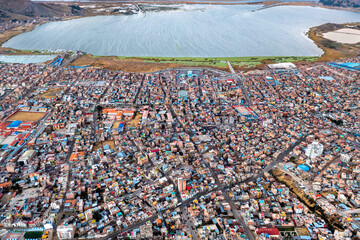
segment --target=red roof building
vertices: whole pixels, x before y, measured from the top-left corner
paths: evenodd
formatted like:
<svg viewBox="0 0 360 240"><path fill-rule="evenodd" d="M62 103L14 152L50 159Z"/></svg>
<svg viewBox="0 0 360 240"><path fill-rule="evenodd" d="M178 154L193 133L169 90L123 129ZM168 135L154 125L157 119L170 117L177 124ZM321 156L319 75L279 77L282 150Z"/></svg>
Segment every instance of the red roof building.
<svg viewBox="0 0 360 240"><path fill-rule="evenodd" d="M259 235L263 234L265 235L269 235L270 238L274 239L278 239L280 237L280 233L278 229L276 228L260 228L256 230L256 234Z"/></svg>

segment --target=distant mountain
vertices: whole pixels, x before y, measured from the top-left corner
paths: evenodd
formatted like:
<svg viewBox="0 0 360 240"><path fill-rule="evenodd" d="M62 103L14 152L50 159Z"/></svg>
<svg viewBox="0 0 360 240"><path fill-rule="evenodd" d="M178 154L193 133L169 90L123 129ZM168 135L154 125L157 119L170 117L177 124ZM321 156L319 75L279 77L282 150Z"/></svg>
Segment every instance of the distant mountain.
<svg viewBox="0 0 360 240"><path fill-rule="evenodd" d="M33 2L29 0L0 0L0 20L21 19L25 19L33 17L59 17L67 15L81 15L81 9L75 6L68 6L59 4L49 3L39 3Z"/></svg>
<svg viewBox="0 0 360 240"><path fill-rule="evenodd" d="M320 4L321 3L326 6L340 7L353 8L360 8L360 0L320 0Z"/></svg>

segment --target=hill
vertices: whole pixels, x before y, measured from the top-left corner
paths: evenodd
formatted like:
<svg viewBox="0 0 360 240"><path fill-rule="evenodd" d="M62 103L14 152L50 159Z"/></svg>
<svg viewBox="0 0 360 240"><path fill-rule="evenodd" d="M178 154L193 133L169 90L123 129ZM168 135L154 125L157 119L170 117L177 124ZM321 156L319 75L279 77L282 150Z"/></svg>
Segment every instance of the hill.
<svg viewBox="0 0 360 240"><path fill-rule="evenodd" d="M360 8L360 0L320 0L320 4L321 3L326 6L340 7L351 8Z"/></svg>
<svg viewBox="0 0 360 240"><path fill-rule="evenodd" d="M50 3L39 3L33 2L29 0L0 0L0 21L7 20L22 20L34 17L60 17L72 15L81 15L82 11L79 7L71 5L70 6L58 4Z"/></svg>

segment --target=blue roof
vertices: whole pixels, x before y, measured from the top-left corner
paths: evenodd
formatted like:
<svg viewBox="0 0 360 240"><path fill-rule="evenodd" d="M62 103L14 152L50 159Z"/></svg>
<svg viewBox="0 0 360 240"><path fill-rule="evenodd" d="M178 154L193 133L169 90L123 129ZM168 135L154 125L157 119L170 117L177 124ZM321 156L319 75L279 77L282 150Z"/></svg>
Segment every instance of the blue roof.
<svg viewBox="0 0 360 240"><path fill-rule="evenodd" d="M348 62L346 63L339 64L347 67L356 67L360 65L359 63Z"/></svg>
<svg viewBox="0 0 360 240"><path fill-rule="evenodd" d="M342 68L343 68L353 71L360 71L360 68L358 63L353 63L349 62L347 63L329 63L327 64L333 67Z"/></svg>
<svg viewBox="0 0 360 240"><path fill-rule="evenodd" d="M334 80L334 78L330 76L319 76L320 79L327 80Z"/></svg>
<svg viewBox="0 0 360 240"><path fill-rule="evenodd" d="M298 166L299 169L304 171L308 171L311 169L306 165L302 164Z"/></svg>
<svg viewBox="0 0 360 240"><path fill-rule="evenodd" d="M8 127L13 128L17 128L22 122L23 121L17 120L13 121Z"/></svg>

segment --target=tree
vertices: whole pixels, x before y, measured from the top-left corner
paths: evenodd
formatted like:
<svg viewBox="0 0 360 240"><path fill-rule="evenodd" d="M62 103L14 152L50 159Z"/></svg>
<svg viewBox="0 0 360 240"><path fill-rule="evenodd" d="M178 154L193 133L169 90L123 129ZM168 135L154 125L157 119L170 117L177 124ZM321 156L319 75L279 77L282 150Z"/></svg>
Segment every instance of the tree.
<svg viewBox="0 0 360 240"><path fill-rule="evenodd" d="M88 194L87 191L82 192L84 191L82 191L80 195L80 198L83 199L87 199L88 198Z"/></svg>
<svg viewBox="0 0 360 240"><path fill-rule="evenodd" d="M98 119L102 119L102 115L103 107L100 105L99 104L96 108L98 113Z"/></svg>
<svg viewBox="0 0 360 240"><path fill-rule="evenodd" d="M12 184L14 184L19 181L22 180L17 176L11 180Z"/></svg>
<svg viewBox="0 0 360 240"><path fill-rule="evenodd" d="M97 211L93 213L93 217L97 222L101 220L102 218L101 214Z"/></svg>
<svg viewBox="0 0 360 240"><path fill-rule="evenodd" d="M18 191L22 188L19 186L20 185L16 183L13 187L13 189L16 191Z"/></svg>

